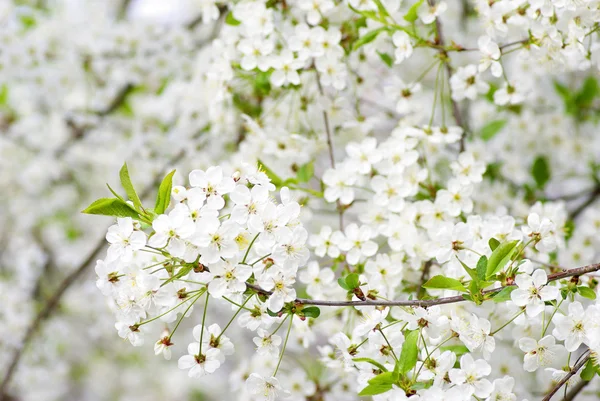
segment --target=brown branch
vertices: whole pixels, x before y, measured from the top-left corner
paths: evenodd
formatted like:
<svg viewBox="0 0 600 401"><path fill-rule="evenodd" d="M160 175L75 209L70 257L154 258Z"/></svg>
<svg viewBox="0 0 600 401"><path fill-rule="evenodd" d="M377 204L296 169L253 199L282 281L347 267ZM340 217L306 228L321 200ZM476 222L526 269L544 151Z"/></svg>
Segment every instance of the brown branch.
<svg viewBox="0 0 600 401"><path fill-rule="evenodd" d="M585 365L590 358L591 355L588 353L585 357L581 358L579 362L574 365L573 369L570 370L551 390L541 401L550 401L554 394L558 392L561 387Z"/></svg>
<svg viewBox="0 0 600 401"><path fill-rule="evenodd" d="M590 195L587 200L580 205L568 214L571 220L575 220L579 215L596 201L600 196L600 186L599 186L594 189L594 190Z"/></svg>
<svg viewBox="0 0 600 401"><path fill-rule="evenodd" d="M328 153L330 161L331 168L335 168L336 166L333 148L332 135L327 111L323 108L322 114L325 128L327 144L328 148ZM337 203L337 207L339 215L339 224L340 230L344 231L344 219L343 221L344 207L338 199ZM315 67L317 86L320 94L323 98L325 96L323 88L320 81L320 76L319 72Z"/></svg>
<svg viewBox="0 0 600 401"><path fill-rule="evenodd" d="M467 300L462 295L435 299L421 300L394 300L390 301L384 300L375 300L367 299L364 301L338 301L318 300L298 298L293 301L297 304L306 305L329 306L397 306L420 307L428 307L438 305L457 303ZM600 270L600 263L589 265L549 275L548 282L559 280L564 278L580 276L588 273ZM269 296L273 293L253 284L246 283L247 287L261 294ZM484 291L483 290L482 295L492 295L499 292L506 287L514 286L514 284Z"/></svg>
<svg viewBox="0 0 600 401"><path fill-rule="evenodd" d="M22 340L20 347L16 349L10 360L7 370L4 375L0 384L0 401L8 401L12 398L7 394L8 386L12 379L27 347L45 320L49 318L57 309L62 299L66 292L79 278L87 269L90 264L95 260L104 248L106 242L103 235L96 245L81 264L63 280L53 294L37 314L28 327ZM163 169L155 178L152 183L143 190L140 197L143 199L148 197L153 189L160 183ZM182 150L166 164L172 164L184 156L186 150Z"/></svg>

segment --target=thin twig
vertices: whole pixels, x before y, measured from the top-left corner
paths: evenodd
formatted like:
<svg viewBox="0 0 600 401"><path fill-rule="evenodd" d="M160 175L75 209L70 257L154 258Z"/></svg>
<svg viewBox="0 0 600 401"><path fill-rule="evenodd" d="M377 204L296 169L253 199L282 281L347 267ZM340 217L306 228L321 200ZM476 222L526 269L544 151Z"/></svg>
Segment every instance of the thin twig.
<svg viewBox="0 0 600 401"><path fill-rule="evenodd" d="M428 307L436 305L449 304L462 302L466 300L462 295L435 299L421 300L375 300L367 299L363 301L338 301L318 300L298 298L294 300L295 304L325 306L397 306L420 307ZM548 282L554 281L569 277L580 276L592 272L600 270L600 263L589 265L549 275ZM263 289L253 284L246 283L247 287L261 294L269 296L272 292ZM491 295L500 292L503 288L516 285L514 284L489 290L483 291L482 295Z"/></svg>
<svg viewBox="0 0 600 401"><path fill-rule="evenodd" d="M575 220L579 215L596 201L600 196L600 186L598 186L590 195L586 201L572 211L569 215L569 216L571 220Z"/></svg>
<svg viewBox="0 0 600 401"><path fill-rule="evenodd" d="M448 59L447 52L444 50L445 42L442 24L440 18L436 17L435 21L436 31L436 35L435 42L442 47L439 51L441 56L441 59L445 66L449 82L453 74L453 71ZM467 128L464 122L457 102L450 95L450 99L452 107L452 113L457 125L463 129L460 141L460 152L464 152L467 132ZM428 3L432 8L435 4L434 0L428 0ZM443 100L443 93L442 95L442 102Z"/></svg>
<svg viewBox="0 0 600 401"><path fill-rule="evenodd" d="M335 161L333 144L332 139L332 135L330 127L329 118L327 112L324 107L322 112L325 129L329 156L331 168L335 168L336 164ZM339 215L339 224L340 230L344 231L344 223L343 216L344 210L343 206L339 200L337 202L337 207ZM320 75L318 69L315 68L316 78L318 89L321 96L323 97L325 96L323 88L320 81Z"/></svg>
<svg viewBox="0 0 600 401"><path fill-rule="evenodd" d="M564 384L568 382L568 380L578 372L587 362L591 356L589 353L579 361L563 378L563 379L558 382L552 389L541 401L550 401L552 397Z"/></svg>

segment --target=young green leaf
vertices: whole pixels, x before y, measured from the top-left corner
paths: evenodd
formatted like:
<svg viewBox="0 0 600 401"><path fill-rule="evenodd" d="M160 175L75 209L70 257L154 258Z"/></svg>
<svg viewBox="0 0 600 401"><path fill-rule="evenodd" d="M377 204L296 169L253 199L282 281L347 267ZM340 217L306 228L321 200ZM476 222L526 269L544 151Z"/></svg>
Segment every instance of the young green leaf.
<svg viewBox="0 0 600 401"><path fill-rule="evenodd" d="M574 100L578 108L582 108L589 107L592 103L595 97L599 94L599 90L598 83L595 77L589 75L584 82L581 88L577 93Z"/></svg>
<svg viewBox="0 0 600 401"><path fill-rule="evenodd" d="M225 19L225 23L232 26L237 26L241 24L241 22L234 18L233 13L230 11L227 15Z"/></svg>
<svg viewBox="0 0 600 401"><path fill-rule="evenodd" d="M500 303L508 301L511 299L511 293L518 287L514 286L506 286L500 291L494 295L493 294L492 300L496 303Z"/></svg>
<svg viewBox="0 0 600 401"><path fill-rule="evenodd" d="M378 35L382 32L387 30L387 27L382 27L378 28L368 32L353 43L352 50L355 51L362 46L371 42L375 40Z"/></svg>
<svg viewBox="0 0 600 401"><path fill-rule="evenodd" d="M369 363L375 366L380 370L383 372L388 372L388 371L385 367L385 366L378 362L370 358L354 358L353 361L356 362L364 362Z"/></svg>
<svg viewBox="0 0 600 401"><path fill-rule="evenodd" d="M320 310L319 308L315 306L310 306L312 307L307 307L303 309L302 309L301 313L306 317L313 318L317 319L320 315Z"/></svg>
<svg viewBox="0 0 600 401"><path fill-rule="evenodd" d="M392 388L392 384L370 384L362 390L358 395L361 396L369 396L381 394L385 393L391 390Z"/></svg>
<svg viewBox="0 0 600 401"><path fill-rule="evenodd" d="M503 129L507 122L504 118L503 120L495 120L488 123L482 127L481 132L481 137L484 141L488 141L491 139L499 132Z"/></svg>
<svg viewBox="0 0 600 401"><path fill-rule="evenodd" d="M543 188L549 180L551 176L550 166L546 157L544 156L538 156L534 161L531 169L531 173L536 183L539 188Z"/></svg>
<svg viewBox="0 0 600 401"><path fill-rule="evenodd" d="M271 181L276 187L280 187L283 182L283 180L269 168L259 159L258 162L258 166L259 170L263 171Z"/></svg>
<svg viewBox="0 0 600 401"><path fill-rule="evenodd" d="M396 363L394 371L395 373L404 375L412 369L416 365L418 353L418 347L417 347L419 335L419 330L413 330L408 333L405 337L400 356Z"/></svg>
<svg viewBox="0 0 600 401"><path fill-rule="evenodd" d="M578 286L577 289L577 293L583 297L586 298L593 300L596 299L596 292L590 288L585 286Z"/></svg>
<svg viewBox="0 0 600 401"><path fill-rule="evenodd" d="M418 15L417 13L418 9L424 1L425 0L419 0L411 6L407 13L405 14L403 18L407 21L412 23L416 21L418 19Z"/></svg>
<svg viewBox="0 0 600 401"><path fill-rule="evenodd" d="M424 288L433 289L446 289L459 291L464 292L468 292L464 286L459 280L439 275L437 275L428 280L423 286Z"/></svg>
<svg viewBox="0 0 600 401"><path fill-rule="evenodd" d="M311 161L299 167L297 171L296 176L298 182L308 182L314 175L314 163L315 162Z"/></svg>
<svg viewBox="0 0 600 401"><path fill-rule="evenodd" d="M354 273L351 273L345 277L345 282L347 286L348 286L350 290L354 289L358 287L360 283L358 274Z"/></svg>
<svg viewBox="0 0 600 401"><path fill-rule="evenodd" d="M473 281L477 281L479 280L476 270L474 269L469 268L468 266L457 257L457 258L464 269L469 275Z"/></svg>
<svg viewBox="0 0 600 401"><path fill-rule="evenodd" d="M489 241L488 243L491 250L494 251L500 244L500 242L496 239L492 237Z"/></svg>
<svg viewBox="0 0 600 401"><path fill-rule="evenodd" d="M101 198L92 203L92 204L82 211L82 213L118 217L131 217L137 219L140 217L138 212L125 202L119 199L113 198Z"/></svg>
<svg viewBox="0 0 600 401"><path fill-rule="evenodd" d="M338 278L337 283L338 281L339 286L345 290L348 291L352 290L346 283L346 282L345 278L341 277L342 278Z"/></svg>
<svg viewBox="0 0 600 401"><path fill-rule="evenodd" d="M128 197L134 204L134 207L138 210L140 210L142 205L141 201L136 192L130 178L127 165L128 164L124 163L121 169L119 174L122 186L125 190Z"/></svg>
<svg viewBox="0 0 600 401"><path fill-rule="evenodd" d="M479 280L485 280L486 276L488 260L486 256L482 255L478 261L476 268L477 276Z"/></svg>
<svg viewBox="0 0 600 401"><path fill-rule="evenodd" d="M487 264L487 269L486 276L487 278L491 277L501 270L511 257L516 249L517 243L520 241L514 240L515 241L506 242L499 245L491 254Z"/></svg>
<svg viewBox="0 0 600 401"><path fill-rule="evenodd" d="M163 214L168 207L170 203L171 198L172 182L173 175L175 174L175 169L165 176L165 177L160 185L157 195L156 202L154 210L156 214Z"/></svg>
<svg viewBox="0 0 600 401"><path fill-rule="evenodd" d="M387 53L377 51L377 53L382 61L390 68L393 66L394 62L393 58Z"/></svg>
<svg viewBox="0 0 600 401"><path fill-rule="evenodd" d="M595 367L592 359L590 359L586 364L580 375L581 379L585 381L591 381L595 374L596 374L597 368Z"/></svg>

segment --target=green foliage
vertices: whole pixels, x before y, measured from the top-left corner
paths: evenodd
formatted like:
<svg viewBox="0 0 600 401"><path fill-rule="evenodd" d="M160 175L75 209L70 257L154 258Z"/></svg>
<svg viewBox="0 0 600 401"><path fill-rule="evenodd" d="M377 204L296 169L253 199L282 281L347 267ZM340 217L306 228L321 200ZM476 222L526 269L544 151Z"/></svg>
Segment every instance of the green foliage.
<svg viewBox="0 0 600 401"><path fill-rule="evenodd" d="M585 286L578 286L577 289L577 293L583 297L588 299L595 300L596 298L596 292L590 288Z"/></svg>
<svg viewBox="0 0 600 401"><path fill-rule="evenodd" d="M383 372L387 372L388 370L380 363L370 358L354 358L353 361L356 362L364 362L369 363L373 365Z"/></svg>
<svg viewBox="0 0 600 401"><path fill-rule="evenodd" d="M423 286L424 288L433 289L446 289L459 291L464 292L468 292L464 286L459 280L439 275L437 275L428 280Z"/></svg>
<svg viewBox="0 0 600 401"><path fill-rule="evenodd" d="M241 22L234 18L233 13L230 11L227 15L225 19L225 23L232 26L237 26L241 24Z"/></svg>
<svg viewBox="0 0 600 401"><path fill-rule="evenodd" d="M380 33L384 31L387 31L388 27L382 27L378 28L368 32L353 43L352 50L355 51L362 46L371 42L375 40Z"/></svg>
<svg viewBox="0 0 600 401"><path fill-rule="evenodd" d="M562 99L566 113L575 117L578 119L584 119L589 116L591 111L590 109L595 99L600 93L600 89L596 78L592 76L588 76L585 80L579 90L574 91L557 81L554 81L554 87L556 91Z"/></svg>
<svg viewBox="0 0 600 401"><path fill-rule="evenodd" d="M409 21L407 22L413 23L418 19L418 15L417 12L420 6L423 4L424 0L419 0L410 7L408 11L404 16L404 20Z"/></svg>
<svg viewBox="0 0 600 401"><path fill-rule="evenodd" d="M503 119L501 120L495 120L490 122L483 126L480 133L481 137L484 141L488 141L491 139L506 126L507 120Z"/></svg>
<svg viewBox="0 0 600 401"><path fill-rule="evenodd" d="M589 360L588 360L585 366L582 370L580 375L582 380L587 381L588 381L592 380L595 375L598 371L598 367L595 366L593 360L591 359Z"/></svg>
<svg viewBox="0 0 600 401"><path fill-rule="evenodd" d="M385 372L380 374L369 380L368 386L363 389L359 394L359 396L370 396L384 393L392 389L393 384L398 380L398 376L393 372Z"/></svg>
<svg viewBox="0 0 600 401"><path fill-rule="evenodd" d="M320 310L318 307L314 306L310 306L302 309L301 314L305 317L314 318L318 318L320 315Z"/></svg>
<svg viewBox="0 0 600 401"><path fill-rule="evenodd" d="M359 287L360 283L358 274L354 273L351 273L344 277L338 279L338 283L340 287L348 291L351 291Z"/></svg>
<svg viewBox="0 0 600 401"><path fill-rule="evenodd" d="M259 159L258 162L258 166L260 170L264 172L271 181L276 187L280 187L282 185L283 181L275 172L268 167Z"/></svg>
<svg viewBox="0 0 600 401"><path fill-rule="evenodd" d="M492 277L506 265L516 251L519 241L515 240L515 241L506 242L501 244L497 246L490 256L487 265L486 279Z"/></svg>
<svg viewBox="0 0 600 401"><path fill-rule="evenodd" d="M532 165L531 172L532 176L537 184L538 188L542 189L550 179L551 175L550 166L548 161L545 156L537 156Z"/></svg>
<svg viewBox="0 0 600 401"><path fill-rule="evenodd" d="M500 244L500 242L496 239L492 237L488 242L488 244L491 250L494 251Z"/></svg>
<svg viewBox="0 0 600 401"><path fill-rule="evenodd" d="M122 186L125 190L128 197L134 204L135 209L140 209L142 204L135 190L130 178L127 165L128 164L124 163L119 173Z"/></svg>
<svg viewBox="0 0 600 401"><path fill-rule="evenodd" d="M410 371L416 364L418 355L418 342L420 331L418 330L414 330L409 332L405 337L405 340L402 346L401 354L395 364L394 373L403 375Z"/></svg>
<svg viewBox="0 0 600 401"><path fill-rule="evenodd" d="M92 204L82 211L82 213L89 214L119 217L131 217L137 219L140 217L138 212L128 204L122 200L117 198L101 198L92 203Z"/></svg>
<svg viewBox="0 0 600 401"><path fill-rule="evenodd" d="M508 301L511 299L511 293L517 288L514 286L507 286L493 296L492 299L495 303L500 303Z"/></svg>
<svg viewBox="0 0 600 401"><path fill-rule="evenodd" d="M164 178L160 185L157 195L154 211L157 214L163 214L168 207L170 203L171 198L172 182L172 178L175 173L175 170L173 170Z"/></svg>
<svg viewBox="0 0 600 401"><path fill-rule="evenodd" d="M314 175L314 161L311 161L299 167L296 173L296 177L298 182L302 182L305 183L310 181L310 180Z"/></svg>
<svg viewBox="0 0 600 401"><path fill-rule="evenodd" d="M393 58L387 53L382 53L384 52L377 51L377 53L382 61L390 68L393 66L394 62Z"/></svg>
<svg viewBox="0 0 600 401"><path fill-rule="evenodd" d="M476 268L477 276L478 280L482 281L486 279L487 271L487 267L488 261L487 257L483 254L478 261Z"/></svg>

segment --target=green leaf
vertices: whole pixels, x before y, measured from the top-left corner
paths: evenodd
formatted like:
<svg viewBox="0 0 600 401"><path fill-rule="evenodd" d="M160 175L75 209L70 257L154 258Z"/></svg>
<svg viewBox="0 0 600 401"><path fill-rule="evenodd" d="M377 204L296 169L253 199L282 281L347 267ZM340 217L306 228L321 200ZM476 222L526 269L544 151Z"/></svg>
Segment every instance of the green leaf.
<svg viewBox="0 0 600 401"><path fill-rule="evenodd" d="M477 264L476 268L477 276L479 280L485 280L486 276L488 260L486 256L484 255L482 256L481 256Z"/></svg>
<svg viewBox="0 0 600 401"><path fill-rule="evenodd" d="M424 288L433 289L447 289L459 291L464 292L468 292L464 286L459 280L439 275L437 275L428 280L423 286Z"/></svg>
<svg viewBox="0 0 600 401"><path fill-rule="evenodd" d="M402 347L401 354L395 366L394 372L403 375L410 371L416 364L418 355L418 344L419 330L412 330L405 336L405 340Z"/></svg>
<svg viewBox="0 0 600 401"><path fill-rule="evenodd" d="M471 351L465 346L463 345L450 345L448 346L444 346L440 348L440 351L443 352L447 350L452 352L456 354L458 356L460 356L469 352Z"/></svg>
<svg viewBox="0 0 600 401"><path fill-rule="evenodd" d="M362 46L371 42L375 40L378 35L382 32L387 30L387 27L382 27L378 28L368 32L353 43L352 50L355 51Z"/></svg>
<svg viewBox="0 0 600 401"><path fill-rule="evenodd" d="M377 6L380 14L382 17L386 17L390 15L389 14L386 9L381 0L373 0Z"/></svg>
<svg viewBox="0 0 600 401"><path fill-rule="evenodd" d="M92 203L92 204L82 211L82 213L118 217L131 217L137 219L140 217L138 212L125 202L119 199L113 198L101 198Z"/></svg>
<svg viewBox="0 0 600 401"><path fill-rule="evenodd" d="M296 175L298 182L308 182L314 175L314 163L315 162L311 161L301 166L300 167L297 172Z"/></svg>
<svg viewBox="0 0 600 401"><path fill-rule="evenodd" d="M370 358L354 358L353 361L356 362L366 362L371 364L375 366L380 370L383 372L388 372L388 370L380 363Z"/></svg>
<svg viewBox="0 0 600 401"><path fill-rule="evenodd" d="M531 173L536 183L539 188L543 188L550 178L551 174L550 170L550 166L546 157L544 156L538 156L535 160L533 164L531 169Z"/></svg>
<svg viewBox="0 0 600 401"><path fill-rule="evenodd" d="M176 170L174 170L167 174L160 185L157 195L154 211L157 214L163 214L168 207L171 199L172 181L173 176Z"/></svg>
<svg viewBox="0 0 600 401"><path fill-rule="evenodd" d="M488 141L491 139L499 132L503 129L507 122L507 120L503 119L501 120L495 120L488 123L482 127L481 132L481 137L484 141Z"/></svg>
<svg viewBox="0 0 600 401"><path fill-rule="evenodd" d="M478 278L476 270L474 269L469 268L468 266L457 257L457 258L463 267L464 269L469 275L474 282L479 280L478 279Z"/></svg>
<svg viewBox="0 0 600 401"><path fill-rule="evenodd" d="M259 159L258 162L258 166L259 170L263 171L271 181L276 187L280 187L283 182L283 180L269 168Z"/></svg>
<svg viewBox="0 0 600 401"><path fill-rule="evenodd" d="M590 288L585 286L578 286L577 289L578 294L585 298L591 299L592 300L596 299L596 292Z"/></svg>
<svg viewBox="0 0 600 401"><path fill-rule="evenodd" d="M121 169L119 174L122 186L125 190L128 197L133 202L136 209L140 210L142 205L141 201L136 192L130 178L127 165L125 162Z"/></svg>
<svg viewBox="0 0 600 401"><path fill-rule="evenodd" d="M234 18L233 13L230 11L227 15L225 19L225 23L232 26L237 26L241 24L241 22Z"/></svg>
<svg viewBox="0 0 600 401"><path fill-rule="evenodd" d="M357 288L358 288L360 283L358 274L354 273L351 273L345 277L345 282L347 286L348 286L350 290Z"/></svg>
<svg viewBox="0 0 600 401"><path fill-rule="evenodd" d="M407 21L412 23L416 21L418 19L418 15L417 13L418 9L424 1L425 0L420 0L413 4L403 18Z"/></svg>
<svg viewBox="0 0 600 401"><path fill-rule="evenodd" d="M381 394L391 390L392 388L392 384L370 384L362 390L358 395L361 396L369 396Z"/></svg>
<svg viewBox="0 0 600 401"><path fill-rule="evenodd" d="M108 183L106 184L110 192L118 199L124 202L125 202L125 199L117 193L114 190Z"/></svg>
<svg viewBox="0 0 600 401"><path fill-rule="evenodd" d="M394 372L384 372L372 378L368 381L369 384L380 385L391 384L389 385L396 383L398 380L398 374Z"/></svg>
<svg viewBox="0 0 600 401"><path fill-rule="evenodd" d="M3 84L0 88L0 106L6 106L8 105L9 97L9 93L7 84Z"/></svg>
<svg viewBox="0 0 600 401"><path fill-rule="evenodd" d="M494 251L500 244L500 242L496 239L491 237L488 243L491 250Z"/></svg>
<svg viewBox="0 0 600 401"><path fill-rule="evenodd" d="M387 53L377 51L377 53L383 62L390 68L393 66L394 62L393 58Z"/></svg>
<svg viewBox="0 0 600 401"><path fill-rule="evenodd" d="M514 286L507 286L493 296L492 299L495 303L500 303L505 302L511 300L511 293L518 287Z"/></svg>
<svg viewBox="0 0 600 401"><path fill-rule="evenodd" d="M347 291L353 290L346 284L345 278L341 277L340 279L339 277L337 281L341 288L342 288Z"/></svg>
<svg viewBox="0 0 600 401"><path fill-rule="evenodd" d="M592 76L588 76L584 82L581 88L577 93L574 100L578 108L582 108L589 107L592 103L595 97L598 95L599 91L597 80Z"/></svg>
<svg viewBox="0 0 600 401"><path fill-rule="evenodd" d="M597 368L595 367L592 359L590 359L586 364L580 375L582 380L586 381L590 381L594 376L596 374Z"/></svg>
<svg viewBox="0 0 600 401"><path fill-rule="evenodd" d="M319 308L315 306L310 306L312 307L303 308L301 312L305 317L313 318L317 319L320 315L320 310Z"/></svg>
<svg viewBox="0 0 600 401"><path fill-rule="evenodd" d="M487 270L486 277L488 278L494 275L503 268L513 254L519 241L515 240L514 241L506 242L499 245L496 248L491 254L487 264Z"/></svg>

